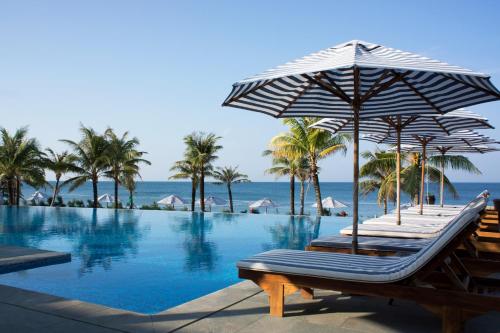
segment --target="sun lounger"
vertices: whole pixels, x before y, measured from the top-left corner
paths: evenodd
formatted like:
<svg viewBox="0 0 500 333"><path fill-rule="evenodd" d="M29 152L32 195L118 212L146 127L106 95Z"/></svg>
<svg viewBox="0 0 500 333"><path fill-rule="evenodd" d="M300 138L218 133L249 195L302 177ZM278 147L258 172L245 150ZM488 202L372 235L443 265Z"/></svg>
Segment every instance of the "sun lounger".
<svg viewBox="0 0 500 333"><path fill-rule="evenodd" d="M480 195L466 205L464 209L447 223L441 223L439 218L433 221L422 220L420 224L418 219L423 219L415 217L412 221L408 216L404 218L402 216L402 224L397 226L394 219L394 224L386 223L387 220L381 219L378 221L375 219L369 220L358 226L358 235L361 236L384 237L403 238L433 238L438 236L439 234L448 223L454 223L455 220L465 212L474 212L477 214L485 209L488 200ZM352 227L346 227L340 231L340 235L352 235ZM407 219L405 224L405 218Z"/></svg>
<svg viewBox="0 0 500 333"><path fill-rule="evenodd" d="M403 215L401 218L401 225L426 225L430 224L434 225L443 225L449 223L455 216L436 217L420 216L409 216ZM389 214L376 218L370 219L363 221L363 224L381 224L396 225L397 219L395 215Z"/></svg>
<svg viewBox="0 0 500 333"><path fill-rule="evenodd" d="M474 209L463 211L455 222L448 225L442 233L417 253L406 257L378 257L308 251L286 250L275 250L262 253L238 262L239 277L252 280L269 295L270 314L274 316L284 316L284 297L298 290L306 297L312 297L314 288L340 291L350 293L412 300L423 305L427 308L441 314L443 321L443 332L457 332L465 318L465 311L470 316L472 310L475 314L491 311L500 311L500 297L486 294L487 288L482 288L454 254L454 250L459 246L464 238L468 238L475 229L478 216Z"/></svg>

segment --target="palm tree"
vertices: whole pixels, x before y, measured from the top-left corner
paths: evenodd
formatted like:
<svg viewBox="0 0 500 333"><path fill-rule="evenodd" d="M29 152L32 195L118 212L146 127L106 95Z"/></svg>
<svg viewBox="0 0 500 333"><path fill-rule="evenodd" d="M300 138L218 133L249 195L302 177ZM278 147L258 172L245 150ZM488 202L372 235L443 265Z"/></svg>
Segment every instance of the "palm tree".
<svg viewBox="0 0 500 333"><path fill-rule="evenodd" d="M304 215L304 211L305 191L305 185L306 181L310 181L311 177L309 164L307 159L303 158L297 162L297 170L296 175L299 180L300 184L300 209L299 213L300 215Z"/></svg>
<svg viewBox="0 0 500 333"><path fill-rule="evenodd" d="M77 167L74 164L76 157L67 151L63 151L62 153L56 153L51 148L46 148L47 156L43 158L45 168L51 170L55 175L55 183L53 192L52 199L50 206L53 206L62 186L61 187L60 182L62 175L70 172L74 172L78 171Z"/></svg>
<svg viewBox="0 0 500 333"><path fill-rule="evenodd" d="M173 171L178 172L173 175L168 179L191 179L191 211L195 211L195 204L197 187L199 182L199 173L198 168L195 163L189 160L183 160L179 161L176 161L169 171Z"/></svg>
<svg viewBox="0 0 500 333"><path fill-rule="evenodd" d="M341 134L333 135L327 131L309 127L320 119L319 118L305 117L303 118L288 118L284 120L284 124L290 127L289 132L280 134L271 140L271 145L274 149L277 157L282 157L290 159L305 158L308 160L311 177L314 186L317 206L317 214L322 215L323 211L318 173L318 161L339 151L345 153L347 148L346 144L350 141L351 137L347 134Z"/></svg>
<svg viewBox="0 0 500 333"><path fill-rule="evenodd" d="M147 160L142 158L145 153L136 149L139 144L139 140L135 137L131 139L128 139L128 132L126 132L120 137L114 133L113 129L109 128L105 132L105 137L108 141L108 146L105 155L106 162L108 169L105 173L106 176L114 181L114 207L118 208L119 199L118 196L118 191L122 176L127 173L139 173L139 164L143 163L148 165L152 164Z"/></svg>
<svg viewBox="0 0 500 333"><path fill-rule="evenodd" d="M295 177L298 172L298 168L297 159L289 159L285 157L273 157L272 164L273 166L265 171L265 172L269 174L273 174L277 177L289 176L290 192L290 215L295 215ZM271 155L277 156L276 151L270 150L266 150L263 154L264 156Z"/></svg>
<svg viewBox="0 0 500 333"><path fill-rule="evenodd" d="M233 205L233 200L231 186L233 183L237 183L250 182L247 175L238 172L238 167L229 167L219 167L212 172L212 177L219 181L215 184L226 184L228 192L230 212L232 213L234 212Z"/></svg>
<svg viewBox="0 0 500 333"><path fill-rule="evenodd" d="M212 133L206 134L202 132L195 132L183 138L187 147L186 154L186 159L192 161L194 165L198 168L199 172L200 205L202 213L205 209L205 202L204 204L205 193L204 189L205 185L205 177L212 167L212 163L219 157L215 154L223 147L217 144L218 140L222 138Z"/></svg>
<svg viewBox="0 0 500 333"><path fill-rule="evenodd" d="M396 197L395 177L396 157L396 153L381 151L378 150L373 153L369 151L363 152L361 155L364 159L369 160L360 168L360 176L368 179L361 181L360 186L361 193L365 196L376 191L378 192L377 199L378 204L384 206L384 214L387 214L389 200L394 201Z"/></svg>
<svg viewBox="0 0 500 333"><path fill-rule="evenodd" d="M421 154L417 153L409 153L404 158L407 165L403 167L401 172L402 178L402 190L407 193L413 198L415 204L419 204L419 195L421 180ZM426 171L430 182L438 182L441 178L441 174L440 170L436 168L429 163L426 163ZM458 192L447 177L443 175L443 182L446 189L451 193L453 197L458 197Z"/></svg>
<svg viewBox="0 0 500 333"><path fill-rule="evenodd" d="M21 184L24 182L34 187L44 186L46 184L45 177L45 173L42 165L42 153L38 142L35 138L27 138L28 132L27 126L19 129L12 135L4 128L0 128L0 180L4 181L7 187L9 199L9 205L19 205L21 194Z"/></svg>
<svg viewBox="0 0 500 333"><path fill-rule="evenodd" d="M125 170L120 176L120 184L122 184L126 188L129 193L129 209L133 209L134 207L134 201L133 196L136 189L136 177L142 178L141 177L138 171L139 170Z"/></svg>
<svg viewBox="0 0 500 333"><path fill-rule="evenodd" d="M432 156L428 159L428 163L433 166L440 168L441 173L440 186L444 186L444 171L446 168L450 168L453 170L460 170L475 174L481 174L481 172L467 157L459 155L447 155L444 153ZM444 188L442 190L440 189L441 196L440 197L440 204L443 205L444 204L444 200L443 196Z"/></svg>
<svg viewBox="0 0 500 333"><path fill-rule="evenodd" d="M108 160L106 155L108 152L109 143L104 136L97 133L93 129L82 125L80 129L82 136L81 140L77 142L70 140L60 140L66 143L73 149L73 153L75 156L76 176L67 180L65 183L71 183L69 190L72 191L88 181L92 181L93 193L93 207L98 208L98 183L99 177L103 176L108 169Z"/></svg>

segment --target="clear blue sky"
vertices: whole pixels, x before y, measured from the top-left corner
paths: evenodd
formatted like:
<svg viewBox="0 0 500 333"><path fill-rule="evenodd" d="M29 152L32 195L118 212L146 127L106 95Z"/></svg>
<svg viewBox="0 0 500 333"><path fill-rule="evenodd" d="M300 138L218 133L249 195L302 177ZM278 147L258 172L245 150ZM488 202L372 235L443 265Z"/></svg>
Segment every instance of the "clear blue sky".
<svg viewBox="0 0 500 333"><path fill-rule="evenodd" d="M12 130L23 125L29 125L31 135L38 137L42 144L60 150L65 147L58 138L78 139L79 122L102 131L109 125L119 132L127 130L139 138L154 165L143 169L144 180L166 180L171 163L181 158L183 152L182 137L194 130L212 131L222 136L224 148L220 155L219 165L237 165L254 180L274 179L262 173L270 162L260 154L272 136L284 130L280 121L264 115L220 106L235 81L318 50L353 39L359 39L417 53L461 66L491 74L496 85L500 87L500 3L496 1L329 1L91 1L0 1L0 125ZM481 177L451 173L453 179L459 181L500 181L499 165L500 153L481 156L471 155L471 159L485 172ZM350 181L352 177L352 159L349 153L345 159L339 156L323 161L321 179L325 181ZM471 109L488 117L494 125L500 126L500 102L479 105ZM486 132L500 140L500 129ZM373 144L363 143L362 149L372 148Z"/></svg>

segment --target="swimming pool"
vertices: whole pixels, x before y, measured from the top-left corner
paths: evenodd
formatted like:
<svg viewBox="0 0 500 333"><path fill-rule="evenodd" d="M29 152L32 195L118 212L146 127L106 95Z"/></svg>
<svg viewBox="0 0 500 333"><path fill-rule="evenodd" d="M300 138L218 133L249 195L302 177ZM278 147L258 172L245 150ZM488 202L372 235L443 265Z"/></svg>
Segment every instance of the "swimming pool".
<svg viewBox="0 0 500 333"><path fill-rule="evenodd" d="M143 313L155 313L228 286L239 281L235 264L240 259L265 250L277 248L303 249L308 242L319 235L336 234L342 228L350 224L350 218L326 217L319 219L273 215L262 215L153 211L71 208L28 207L12 208L0 205L0 244L36 247L50 250L71 252L73 260L69 263L0 275L0 284L8 285L70 298Z"/></svg>

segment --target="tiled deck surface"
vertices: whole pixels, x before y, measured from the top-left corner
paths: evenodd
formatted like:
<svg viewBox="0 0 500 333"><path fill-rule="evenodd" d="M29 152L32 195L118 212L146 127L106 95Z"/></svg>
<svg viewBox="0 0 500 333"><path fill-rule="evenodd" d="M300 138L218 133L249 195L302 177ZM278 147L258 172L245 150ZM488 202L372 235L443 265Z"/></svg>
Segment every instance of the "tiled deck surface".
<svg viewBox="0 0 500 333"><path fill-rule="evenodd" d="M33 248L12 246L0 245L0 274L3 274L28 269L45 266L56 264L65 263L71 261L71 255L68 253L41 250Z"/></svg>
<svg viewBox="0 0 500 333"><path fill-rule="evenodd" d="M142 333L165 332L199 333L210 332L239 332L244 333L285 332L289 333L302 332L312 333L321 332L441 332L439 319L411 302L396 301L393 305L388 305L387 299L343 296L332 292L319 292L317 299L310 301L303 300L297 295L287 297L286 318L272 318L268 316L267 297L255 286L249 282L243 282L155 315L145 315L101 306L0 285L0 332L13 332L17 333L34 332L38 333L51 332L91 333L134 332ZM490 313L469 321L465 332L500 333L500 313Z"/></svg>

